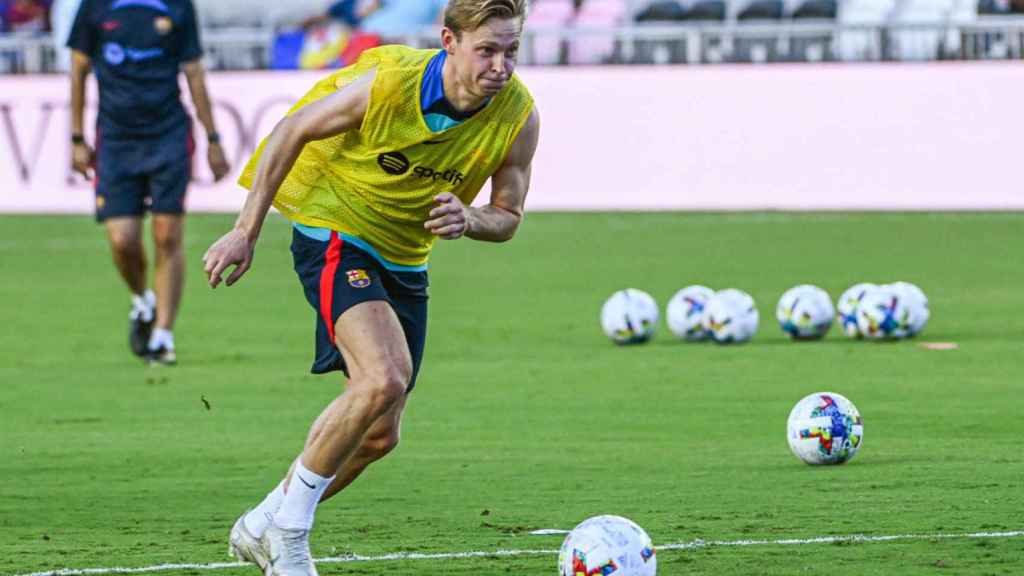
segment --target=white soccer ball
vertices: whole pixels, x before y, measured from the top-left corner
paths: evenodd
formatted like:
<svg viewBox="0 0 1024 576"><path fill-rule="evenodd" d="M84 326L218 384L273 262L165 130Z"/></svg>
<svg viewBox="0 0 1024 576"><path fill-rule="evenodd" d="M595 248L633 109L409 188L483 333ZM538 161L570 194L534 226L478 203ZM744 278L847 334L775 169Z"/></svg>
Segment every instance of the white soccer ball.
<svg viewBox="0 0 1024 576"><path fill-rule="evenodd" d="M708 335L703 325L703 314L707 301L716 293L710 288L699 285L693 285L679 290L669 301L666 311L666 320L670 331L679 338L688 341L700 341L706 339Z"/></svg>
<svg viewBox="0 0 1024 576"><path fill-rule="evenodd" d="M727 289L718 292L709 300L705 307L703 321L704 328L715 342L723 344L748 342L756 333L759 323L759 314L753 298L745 292L735 289Z"/></svg>
<svg viewBox="0 0 1024 576"><path fill-rule="evenodd" d="M904 298L894 289L888 286L881 286L876 289L868 292L861 301L857 311L858 327L864 338L876 340L894 339L903 338L910 334L910 311Z"/></svg>
<svg viewBox="0 0 1024 576"><path fill-rule="evenodd" d="M859 283L849 288L842 294L837 302L837 317L844 333L851 338L861 338L863 337L858 324L858 310L863 299L868 293L878 288L877 285L870 283Z"/></svg>
<svg viewBox="0 0 1024 576"><path fill-rule="evenodd" d="M646 342L651 338L657 325L659 317L659 309L655 300L647 293L640 290L630 288L616 292L604 303L601 312L601 323L604 333L617 344L632 344Z"/></svg>
<svg viewBox="0 0 1024 576"><path fill-rule="evenodd" d="M776 311L776 316L781 328L795 340L811 340L823 338L831 328L835 312L830 296L821 288L811 285L799 285L785 292L779 301Z"/></svg>
<svg viewBox="0 0 1024 576"><path fill-rule="evenodd" d="M928 299L924 292L917 286L911 283L905 282L897 282L887 286L897 293L906 304L909 311L909 327L907 335L909 338L915 336L921 332L927 324L930 318L930 312Z"/></svg>
<svg viewBox="0 0 1024 576"><path fill-rule="evenodd" d="M590 518L576 526L563 542L559 555L559 576L655 576L657 561L651 539L640 526L623 517L607 515Z"/></svg>
<svg viewBox="0 0 1024 576"><path fill-rule="evenodd" d="M806 463L813 465L841 464L853 458L860 449L863 439L863 421L856 407L844 396L829 392L822 392L809 395L798 402L789 415L787 427L787 437L791 452Z"/></svg>

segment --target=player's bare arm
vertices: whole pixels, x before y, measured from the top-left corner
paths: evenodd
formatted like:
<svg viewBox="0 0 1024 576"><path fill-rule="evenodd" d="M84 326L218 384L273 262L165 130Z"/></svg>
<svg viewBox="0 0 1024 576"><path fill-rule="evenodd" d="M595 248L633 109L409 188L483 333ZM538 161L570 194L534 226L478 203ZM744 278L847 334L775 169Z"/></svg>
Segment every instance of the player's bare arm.
<svg viewBox="0 0 1024 576"><path fill-rule="evenodd" d="M206 85L204 68L199 60L193 60L182 64L182 70L185 75L199 121L203 126L209 138L208 155L208 161L215 180L219 181L229 173L230 167L220 143L213 116L211 103Z"/></svg>
<svg viewBox="0 0 1024 576"><path fill-rule="evenodd" d="M91 180L93 176L94 151L84 139L84 122L85 90L86 80L92 68L91 60L88 55L77 50L72 50L71 74L71 120L72 154L72 169Z"/></svg>
<svg viewBox="0 0 1024 576"><path fill-rule="evenodd" d="M505 242L513 237L522 219L525 200L530 184L532 161L538 143L540 124L539 115L535 107L512 147L502 166L492 177L492 191L488 204L480 207L466 207L455 194L445 192L434 199L440 204L430 212L428 221L423 226L442 239L456 239L464 235L475 240L495 242Z"/></svg>
<svg viewBox="0 0 1024 576"><path fill-rule="evenodd" d="M291 169L306 143L338 135L360 127L366 112L375 73L370 72L337 92L297 110L277 124L269 136L258 165L252 188L247 197L233 230L223 236L209 248L204 257L204 268L213 289L220 285L222 273L232 265L236 266L225 282L229 286L235 283L251 266L255 244L276 192Z"/></svg>

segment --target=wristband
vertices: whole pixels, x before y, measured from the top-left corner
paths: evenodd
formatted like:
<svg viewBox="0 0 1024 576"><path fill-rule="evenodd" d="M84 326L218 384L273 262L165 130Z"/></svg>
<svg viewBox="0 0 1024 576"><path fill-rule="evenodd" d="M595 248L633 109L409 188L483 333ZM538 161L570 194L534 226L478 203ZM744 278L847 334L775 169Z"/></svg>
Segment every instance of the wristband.
<svg viewBox="0 0 1024 576"><path fill-rule="evenodd" d="M71 134L71 143L75 145L80 145L85 143L84 135L80 134Z"/></svg>
<svg viewBox="0 0 1024 576"><path fill-rule="evenodd" d="M208 142L211 144L219 144L220 142L220 137L219 133L215 132L210 132L212 133L208 133Z"/></svg>

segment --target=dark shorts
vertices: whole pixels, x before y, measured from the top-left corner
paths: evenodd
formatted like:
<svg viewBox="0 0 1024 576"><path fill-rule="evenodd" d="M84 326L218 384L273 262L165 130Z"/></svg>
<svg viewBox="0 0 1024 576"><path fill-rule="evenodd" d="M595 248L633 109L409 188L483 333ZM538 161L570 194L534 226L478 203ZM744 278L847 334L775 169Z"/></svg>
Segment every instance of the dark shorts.
<svg viewBox="0 0 1024 576"><path fill-rule="evenodd" d="M186 193L191 174L192 153L194 148L190 123L184 123L162 136L133 139L106 139L101 134L97 137L95 175L96 219L100 222L113 217L141 217L148 211L161 214L184 214Z"/></svg>
<svg viewBox="0 0 1024 576"><path fill-rule="evenodd" d="M306 298L316 312L316 356L310 372L317 374L338 370L348 373L342 356L334 342L334 327L339 317L352 306L369 301L384 301L390 304L402 326L413 364L413 373L407 392L413 389L420 366L425 344L427 320L428 282L427 272L400 272L388 270L375 257L332 232L329 241L318 241L293 228L292 250L295 269L303 286Z"/></svg>

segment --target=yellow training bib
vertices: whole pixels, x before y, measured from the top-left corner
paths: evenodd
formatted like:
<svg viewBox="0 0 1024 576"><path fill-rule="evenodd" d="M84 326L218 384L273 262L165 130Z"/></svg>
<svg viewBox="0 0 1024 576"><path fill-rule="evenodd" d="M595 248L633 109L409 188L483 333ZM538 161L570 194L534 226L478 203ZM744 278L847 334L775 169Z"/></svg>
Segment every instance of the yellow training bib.
<svg viewBox="0 0 1024 576"><path fill-rule="evenodd" d="M334 92L376 68L376 74L362 128L306 145L276 194L273 205L292 221L309 226L328 228L360 238L375 248L384 258L397 264L414 266L425 264L435 237L422 227L438 193L450 191L469 206L486 182L500 168L534 105L526 86L515 76L484 108L462 123L437 134L427 127L421 111L420 95L424 70L438 50L419 50L401 46L385 46L365 52L356 63L320 81L289 113ZM244 170L238 183L250 190L258 162L267 141L263 140Z"/></svg>

